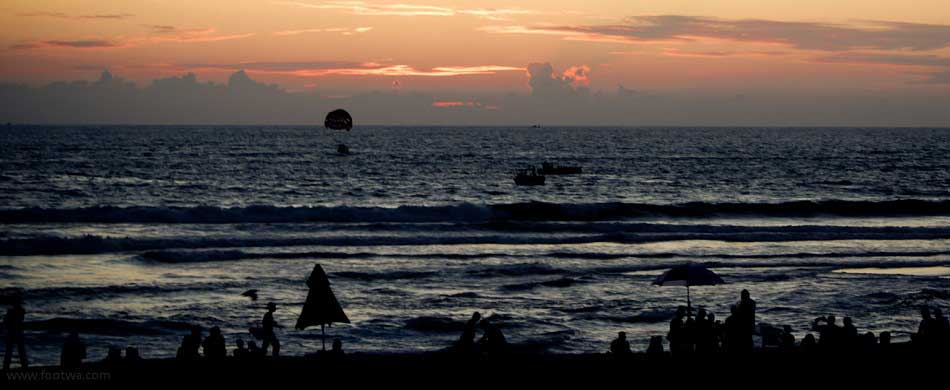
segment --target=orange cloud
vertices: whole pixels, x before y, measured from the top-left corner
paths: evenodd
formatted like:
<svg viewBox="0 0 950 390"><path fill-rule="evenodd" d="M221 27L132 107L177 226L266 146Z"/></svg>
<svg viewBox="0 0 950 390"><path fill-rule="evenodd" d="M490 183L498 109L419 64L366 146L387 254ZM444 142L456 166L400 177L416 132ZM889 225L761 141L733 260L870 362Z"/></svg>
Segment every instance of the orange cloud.
<svg viewBox="0 0 950 390"><path fill-rule="evenodd" d="M590 81L589 78L590 71L590 67L586 65L582 65L578 66L573 66L564 71L562 75L565 80L571 80L572 85L576 86L589 86Z"/></svg>
<svg viewBox="0 0 950 390"><path fill-rule="evenodd" d="M98 38L88 39L72 39L50 40L22 43L11 45L9 49L20 50L51 48L86 49L109 49L134 47L152 43L174 42L181 43L215 42L247 38L256 35L252 33L235 34L223 35L215 35L216 30L212 28L202 29L189 29L183 30L170 26L155 25L150 27L155 35L143 37L120 37L112 39L102 39Z"/></svg>
<svg viewBox="0 0 950 390"><path fill-rule="evenodd" d="M60 12L31 12L29 13L23 13L17 14L17 16L26 17L46 17L66 19L106 20L112 19L113 20L125 19L133 17L135 15L122 13L120 14L100 14L78 15L72 15Z"/></svg>
<svg viewBox="0 0 950 390"><path fill-rule="evenodd" d="M354 15L371 16L434 16L441 17L461 15L466 15L479 17L492 20L506 20L509 16L532 14L537 11L524 9L506 8L496 9L498 8L459 9L441 6L408 4L401 3L379 4L373 4L362 1L326 1L311 3L288 1L282 1L277 3L305 8L343 11Z"/></svg>
<svg viewBox="0 0 950 390"><path fill-rule="evenodd" d="M397 76L418 77L445 77L483 75L490 75L505 71L524 71L523 67L517 67L494 65L466 66L448 66L436 67L426 70L403 64L382 64L370 62L361 64L342 62L291 62L287 63L273 62L256 63L250 62L234 64L207 64L185 65L180 66L175 70L182 71L222 70L226 71L245 70L250 73L304 77L319 77L333 75L360 76L384 76L393 77Z"/></svg>
<svg viewBox="0 0 950 390"><path fill-rule="evenodd" d="M357 27L355 28L317 28L293 30L287 30L274 32L273 35L280 36L287 36L298 35L308 33L340 33L344 35L351 35L355 33L364 33L372 30L374 27Z"/></svg>

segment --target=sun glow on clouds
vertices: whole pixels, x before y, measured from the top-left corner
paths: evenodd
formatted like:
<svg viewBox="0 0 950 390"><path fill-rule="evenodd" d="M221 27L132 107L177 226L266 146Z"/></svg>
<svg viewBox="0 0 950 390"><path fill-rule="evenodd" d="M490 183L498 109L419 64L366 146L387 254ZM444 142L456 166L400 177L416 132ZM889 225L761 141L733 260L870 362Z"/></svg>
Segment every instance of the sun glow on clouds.
<svg viewBox="0 0 950 390"><path fill-rule="evenodd" d="M480 102L474 101L436 101L432 103L432 107L447 108L473 108L489 110L497 110L499 106L491 105L486 105Z"/></svg>
<svg viewBox="0 0 950 390"><path fill-rule="evenodd" d="M493 65L471 66L448 66L436 67L426 70L403 64L392 64L388 65L371 62L359 64L336 63L316 64L274 63L247 63L216 65L211 64L199 65L182 65L178 70L183 71L222 70L226 71L245 70L250 73L304 77L318 77L334 75L359 76L414 77L444 77L486 75L492 75L498 72L513 71L524 71L524 67L517 67Z"/></svg>
<svg viewBox="0 0 950 390"><path fill-rule="evenodd" d="M309 29L289 30L273 32L273 35L280 36L289 36L310 33L339 33L343 35L349 35L370 32L374 27L367 27L345 28L335 27L337 28L315 28Z"/></svg>
<svg viewBox="0 0 950 390"><path fill-rule="evenodd" d="M328 1L307 3L301 2L284 1L279 3L304 8L343 11L354 15L371 16L430 16L443 17L461 15L466 15L479 17L492 20L506 20L509 16L533 14L537 12L531 10L510 8L496 9L475 8L471 9L461 9L439 6L397 3L381 4L372 4L361 1Z"/></svg>

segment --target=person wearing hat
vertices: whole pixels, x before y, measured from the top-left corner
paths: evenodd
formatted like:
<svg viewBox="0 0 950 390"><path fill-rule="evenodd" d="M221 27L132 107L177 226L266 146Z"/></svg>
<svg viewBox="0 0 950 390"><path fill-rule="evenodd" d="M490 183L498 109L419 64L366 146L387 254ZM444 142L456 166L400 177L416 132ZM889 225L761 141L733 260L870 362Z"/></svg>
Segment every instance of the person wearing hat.
<svg viewBox="0 0 950 390"><path fill-rule="evenodd" d="M277 310L277 305L273 302L269 302L267 305L267 312L263 317L261 325L262 341L262 349L265 354L269 346L272 346L272 356L276 357L279 356L280 344L273 329L279 326L274 319L273 314Z"/></svg>
<svg viewBox="0 0 950 390"><path fill-rule="evenodd" d="M3 367L4 371L9 370L14 346L17 348L21 368L28 368L28 361L24 341L24 328L25 310L22 305L22 297L16 296L13 300L11 308L9 308L4 317L3 324L6 329L5 352Z"/></svg>

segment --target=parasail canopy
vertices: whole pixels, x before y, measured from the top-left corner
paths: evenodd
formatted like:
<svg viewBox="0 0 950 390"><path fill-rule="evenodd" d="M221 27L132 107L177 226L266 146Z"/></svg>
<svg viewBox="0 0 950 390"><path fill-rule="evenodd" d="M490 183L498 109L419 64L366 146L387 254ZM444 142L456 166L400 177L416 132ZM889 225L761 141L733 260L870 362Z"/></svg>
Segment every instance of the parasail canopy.
<svg viewBox="0 0 950 390"><path fill-rule="evenodd" d="M337 109L328 113L325 119L325 127L334 130L344 130L348 131L352 129L353 124L351 115L346 111L342 109Z"/></svg>

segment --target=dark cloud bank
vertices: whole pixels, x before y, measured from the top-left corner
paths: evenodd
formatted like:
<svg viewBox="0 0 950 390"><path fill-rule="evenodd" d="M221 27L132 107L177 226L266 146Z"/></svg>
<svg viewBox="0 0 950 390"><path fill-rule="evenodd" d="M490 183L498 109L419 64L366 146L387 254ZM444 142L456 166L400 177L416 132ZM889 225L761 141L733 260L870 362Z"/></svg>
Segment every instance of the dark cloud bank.
<svg viewBox="0 0 950 390"><path fill-rule="evenodd" d="M50 124L320 124L326 111L342 107L353 113L357 124L532 125L726 126L950 126L950 110L946 110L948 100L945 91L916 92L836 93L825 91L820 94L771 92L727 93L702 92L669 94L645 92L619 85L615 90L594 92L583 86L575 86L575 77L558 75L550 64L529 64L527 83L532 89L530 94L509 94L502 96L474 96L463 93L448 93L433 96L420 93L366 92L343 98L326 98L315 92L293 93L252 80L244 71L235 72L225 84L202 82L193 74L155 80L143 88L106 72L95 82L58 82L39 88L16 84L0 84L0 122ZM477 104L435 105L439 101L477 102ZM575 76L588 77L585 71Z"/></svg>

